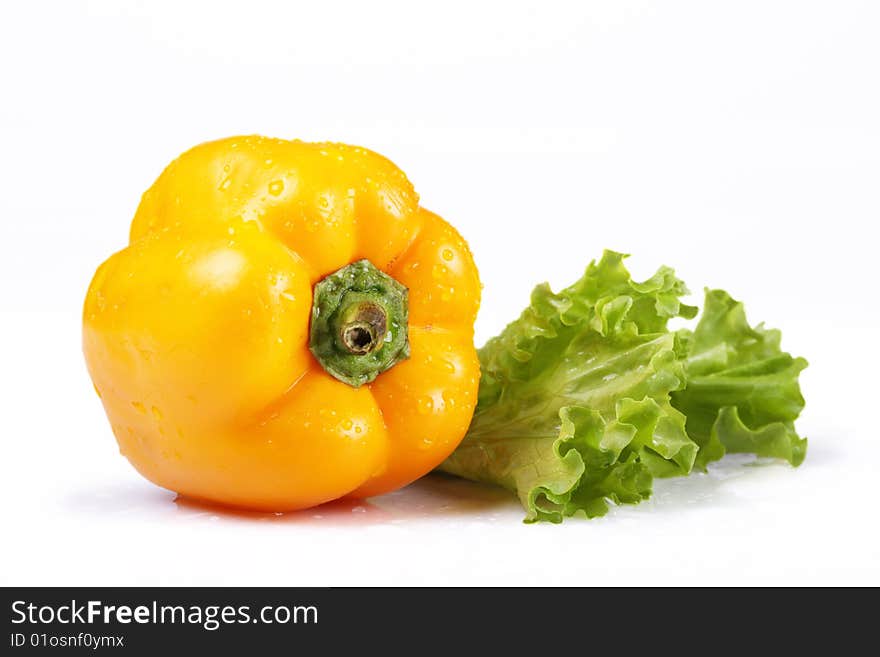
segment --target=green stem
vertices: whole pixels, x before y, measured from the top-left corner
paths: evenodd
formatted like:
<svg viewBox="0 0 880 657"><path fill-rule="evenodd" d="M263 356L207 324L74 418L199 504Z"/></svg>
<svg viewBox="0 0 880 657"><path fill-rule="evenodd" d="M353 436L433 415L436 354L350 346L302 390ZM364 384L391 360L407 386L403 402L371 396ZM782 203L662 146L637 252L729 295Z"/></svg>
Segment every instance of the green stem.
<svg viewBox="0 0 880 657"><path fill-rule="evenodd" d="M309 347L312 353L325 370L334 377L354 387L373 381L380 374L408 357L410 352L407 332L408 290L394 279L379 270L367 260L360 260L344 267L322 279L314 288Z"/></svg>

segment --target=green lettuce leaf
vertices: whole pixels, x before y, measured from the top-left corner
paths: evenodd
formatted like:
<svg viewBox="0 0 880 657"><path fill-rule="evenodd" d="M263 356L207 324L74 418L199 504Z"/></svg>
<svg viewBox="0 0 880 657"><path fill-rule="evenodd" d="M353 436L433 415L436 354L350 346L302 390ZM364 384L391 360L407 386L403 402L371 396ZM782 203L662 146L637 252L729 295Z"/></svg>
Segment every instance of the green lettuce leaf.
<svg viewBox="0 0 880 657"><path fill-rule="evenodd" d="M647 281L635 283L622 263L625 256L608 250L598 263L592 262L579 282L555 295L546 284L535 288L530 305L519 318L480 350L482 374L478 404L467 437L440 469L470 479L502 485L517 493L527 511L527 521L542 520L558 521L579 512L591 517L605 514L608 502L635 503L649 497L653 477L689 473L699 448L685 433L685 416L670 404L670 392L684 388L684 369L677 351L682 348L676 335L665 328L670 317L693 317L697 310L679 302L687 290L671 269L663 267Z"/></svg>
<svg viewBox="0 0 880 657"><path fill-rule="evenodd" d="M781 332L748 325L743 305L721 290L706 290L703 314L695 330L682 329L678 334L687 354L685 364L687 383L685 388L672 393L672 404L686 415L688 435L701 447L696 463L700 467L720 458L727 452L748 452L761 456L785 459L797 467L805 458L807 441L796 434L793 423L805 405L798 382L799 373L807 366L807 362L782 351L780 346Z"/></svg>
<svg viewBox="0 0 880 657"><path fill-rule="evenodd" d="M779 350L779 332L749 327L741 305L721 291L707 292L706 310L695 330L668 331L667 322L674 317L694 318L698 309L680 302L688 290L669 267L661 267L653 277L641 283L633 281L623 262L625 255L607 250L575 284L555 294L546 284L536 287L525 311L479 351L482 373L477 407L467 437L439 469L469 479L503 486L517 494L526 510L526 523L541 520L556 522L573 515L604 516L610 504L637 503L650 497L654 478L685 475L728 452L747 452L786 459L796 465L803 460L806 444L794 431L793 422L803 406L796 377L806 363Z"/></svg>

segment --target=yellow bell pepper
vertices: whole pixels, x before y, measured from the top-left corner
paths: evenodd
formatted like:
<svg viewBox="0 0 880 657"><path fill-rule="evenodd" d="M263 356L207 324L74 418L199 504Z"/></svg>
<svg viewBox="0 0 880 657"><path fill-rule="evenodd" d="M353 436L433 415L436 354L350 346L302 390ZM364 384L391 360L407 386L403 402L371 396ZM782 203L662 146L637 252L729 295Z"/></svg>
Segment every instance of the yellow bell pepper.
<svg viewBox="0 0 880 657"><path fill-rule="evenodd" d="M83 312L83 344L88 368L122 452L148 480L189 497L242 507L278 511L303 508L346 496L370 496L396 489L427 473L451 453L465 434L476 402L479 368L473 343L473 325L480 299L480 283L467 243L447 222L418 206L418 198L404 174L387 159L360 147L240 136L199 145L172 162L143 197L131 226L129 245L99 267L89 288Z"/></svg>

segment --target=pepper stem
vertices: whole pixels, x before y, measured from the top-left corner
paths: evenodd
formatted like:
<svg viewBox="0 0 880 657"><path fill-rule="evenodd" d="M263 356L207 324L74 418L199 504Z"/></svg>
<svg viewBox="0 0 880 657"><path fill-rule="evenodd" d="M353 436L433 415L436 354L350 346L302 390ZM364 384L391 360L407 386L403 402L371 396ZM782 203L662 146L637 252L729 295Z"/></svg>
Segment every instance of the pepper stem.
<svg viewBox="0 0 880 657"><path fill-rule="evenodd" d="M368 324L360 323L362 324L354 324L345 329L342 336L345 345L351 353L356 354L370 353L379 339L375 337L373 332Z"/></svg>
<svg viewBox="0 0 880 657"><path fill-rule="evenodd" d="M366 259L346 266L322 279L314 288L309 347L312 353L325 370L334 377L354 387L367 383L410 355L407 331L408 290L393 278L380 271Z"/></svg>
<svg viewBox="0 0 880 657"><path fill-rule="evenodd" d="M359 355L368 354L381 345L387 333L387 313L383 307L371 301L365 301L352 304L344 311L340 334L342 343L350 353Z"/></svg>

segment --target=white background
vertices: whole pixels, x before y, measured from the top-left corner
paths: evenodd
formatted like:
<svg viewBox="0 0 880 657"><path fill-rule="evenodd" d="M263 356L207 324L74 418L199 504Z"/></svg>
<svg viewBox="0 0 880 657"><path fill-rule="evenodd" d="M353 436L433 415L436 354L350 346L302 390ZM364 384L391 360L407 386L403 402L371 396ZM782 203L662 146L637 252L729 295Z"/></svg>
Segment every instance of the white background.
<svg viewBox="0 0 880 657"><path fill-rule="evenodd" d="M215 2L5 2L0 17L0 286L1 584L286 584L880 584L878 512L876 223L880 217L880 9L873 1L608 2ZM656 484L656 499L598 520L526 527L518 504L505 493L435 477L383 498L280 516L227 514L188 505L141 479L118 453L80 352L80 308L92 272L103 259L123 245L140 194L174 155L203 140L240 133L350 142L376 149L404 168L427 206L455 224L472 244L486 289L477 328L480 343L520 312L533 284L547 279L556 287L572 281L605 246L632 253L631 268L642 277L662 263L673 265L694 290L717 285L746 300L750 317L784 329L784 347L812 362L801 378L808 405L798 426L811 442L802 468L728 461L710 474Z"/></svg>

